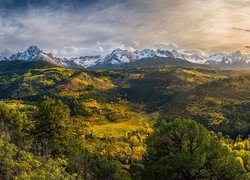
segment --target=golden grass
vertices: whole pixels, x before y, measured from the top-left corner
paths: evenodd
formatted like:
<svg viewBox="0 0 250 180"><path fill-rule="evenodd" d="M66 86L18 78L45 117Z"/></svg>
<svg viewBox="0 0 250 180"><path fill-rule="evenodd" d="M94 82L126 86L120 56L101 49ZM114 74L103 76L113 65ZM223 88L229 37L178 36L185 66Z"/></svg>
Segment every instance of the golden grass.
<svg viewBox="0 0 250 180"><path fill-rule="evenodd" d="M135 112L131 112L128 108L127 111L129 111L130 116L128 119L128 120L117 122L101 121L98 123L91 123L91 129L96 132L101 137L111 137L118 138L122 136L123 136L129 132L145 127L150 126L154 123L157 118L159 114L155 113L150 115L143 112L138 113L134 111ZM132 106L128 107L130 108L134 107ZM139 109L137 106L137 110L139 111Z"/></svg>

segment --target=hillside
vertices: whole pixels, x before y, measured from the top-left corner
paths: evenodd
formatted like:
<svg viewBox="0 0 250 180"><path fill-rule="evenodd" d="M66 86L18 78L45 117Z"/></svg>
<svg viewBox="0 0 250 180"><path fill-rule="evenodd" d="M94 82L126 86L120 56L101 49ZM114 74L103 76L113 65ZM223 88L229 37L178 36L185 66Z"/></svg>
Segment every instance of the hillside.
<svg viewBox="0 0 250 180"><path fill-rule="evenodd" d="M250 96L249 92L250 82L250 71L224 71L200 68L188 68L166 67L157 67L159 68L134 69L111 71L109 75L120 85L120 91L124 98L131 102L145 105L145 110L150 113L155 112L159 112L162 118L172 119L178 117L192 118L200 122L210 129L217 131L221 131L234 137L240 134L247 136L249 131L249 106Z"/></svg>
<svg viewBox="0 0 250 180"><path fill-rule="evenodd" d="M19 158L23 158L23 152L32 154L27 164L35 162L43 164L49 162L42 159L49 158L52 164L59 163L56 158L67 158L68 165L66 171L72 173L82 173L82 167L88 166L86 175L93 178L94 175L99 177L110 176L105 174L106 171L119 179L126 175L129 180L132 176L135 180L140 175L136 173L147 173L150 168L145 164L147 172L137 167L142 167L147 152L148 138L154 132L153 128L162 126L162 122L181 123L181 127L185 126L185 120L181 121L175 118L190 118L200 123L210 130L214 130L239 141L239 135L246 138L250 129L249 116L249 103L250 71L223 71L215 69L201 67L163 66L144 66L140 68L129 67L109 70L90 71L65 68L43 61L1 61L0 66L0 113L3 118L2 127L11 138L7 143L14 143L7 147L17 146L21 156L14 156L9 158L15 159L17 172L24 172L19 170L22 162ZM221 142L236 152L239 145L226 137L220 135ZM60 138L56 141L50 140L56 148L53 152L46 144L46 138ZM33 168L44 169L48 168L55 172L47 164L42 167L33 165ZM54 168L61 167L60 171L64 170L64 165L55 165ZM45 136L45 143L38 138ZM236 155L243 158L247 161L245 155ZM244 152L248 153L248 149L241 148ZM83 165L82 156L87 160ZM53 158L47 155L48 153L53 154ZM207 132L210 137L212 132ZM242 140L245 144L249 141ZM180 127L175 131L181 131ZM5 134L3 130L1 138ZM63 120L67 121L65 126ZM28 172L32 170L23 170Z"/></svg>
<svg viewBox="0 0 250 180"><path fill-rule="evenodd" d="M6 62L2 62L0 69L1 70L0 95L2 99L17 100L23 100L29 102L35 101L44 95L47 95L61 99L68 104L75 115L79 115L98 114L89 121L98 121L102 120L120 121L128 119L130 113L138 114L135 109L142 109L150 116L151 113L159 113L161 118L165 118L172 119L178 117L192 118L200 122L210 129L217 131L221 131L234 137L240 134L247 136L250 127L249 116L249 103L250 71L222 71L214 69L194 68L187 68L165 66L142 68L131 68L95 72L62 68L42 61L34 62L25 62L17 61L12 63Z"/></svg>
<svg viewBox="0 0 250 180"><path fill-rule="evenodd" d="M30 62L18 61L11 62L3 61L0 65L0 98L8 102L22 102L21 104L31 105L38 101L37 100L45 95L59 99L62 99L71 109L71 114L75 116L83 116L87 121L96 125L100 124L107 125L111 122L115 123L117 122L128 121L132 126L127 130L133 130L138 128L146 121L145 119L146 115L140 115L144 113L136 111L135 109L140 108L139 106L119 98L117 92L117 85L110 81L108 77L102 76L98 73L94 72L89 72L82 70L68 69L53 65L43 61ZM118 130L126 132L126 128L117 126ZM105 132L105 128L100 128L101 129ZM114 125L114 131L116 131L116 127Z"/></svg>

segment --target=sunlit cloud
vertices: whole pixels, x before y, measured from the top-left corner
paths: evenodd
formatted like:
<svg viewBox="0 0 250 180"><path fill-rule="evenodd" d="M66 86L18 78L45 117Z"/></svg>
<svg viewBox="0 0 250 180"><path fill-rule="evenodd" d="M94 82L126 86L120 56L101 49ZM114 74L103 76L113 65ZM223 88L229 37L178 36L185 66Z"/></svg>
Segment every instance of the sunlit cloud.
<svg viewBox="0 0 250 180"><path fill-rule="evenodd" d="M27 3L20 12L20 1L10 10L8 9L15 0L6 0L0 7L2 10L0 13L0 52L11 52L20 51L31 45L37 45L48 52L52 52L58 56L71 56L105 54L116 48L132 49L155 48L171 48L169 44L182 49L198 49L209 52L212 51L232 51L237 50L248 51L246 44L250 43L250 33L248 33L250 28L250 1L222 0L178 0L174 1L170 0L126 0L128 1L115 0L99 1L101 0L88 1L72 0L74 1L64 0L59 3L55 1L42 0L39 5Z"/></svg>

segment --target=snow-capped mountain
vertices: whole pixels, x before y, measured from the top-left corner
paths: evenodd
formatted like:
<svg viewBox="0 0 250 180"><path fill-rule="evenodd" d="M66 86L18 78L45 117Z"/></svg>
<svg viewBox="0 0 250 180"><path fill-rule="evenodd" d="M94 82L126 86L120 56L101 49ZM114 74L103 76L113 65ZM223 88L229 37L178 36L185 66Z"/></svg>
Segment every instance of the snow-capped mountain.
<svg viewBox="0 0 250 180"><path fill-rule="evenodd" d="M139 51L130 52L126 50L116 49L118 50L114 50L111 54L107 55L104 61L105 64L117 65L126 63L130 63L138 60L146 58L161 57L178 59L198 64L204 64L214 66L227 67L245 67L245 66L249 67L250 65L250 54L243 54L239 51L237 51L233 53L217 53L209 56L204 53L195 52L191 53L184 52L177 50L154 50L146 49Z"/></svg>
<svg viewBox="0 0 250 180"><path fill-rule="evenodd" d="M99 63L101 63L102 59L101 56L84 56L72 58L66 59L68 58L62 58L54 57L51 53L47 53L43 51L36 46L31 46L23 52L19 52L14 54L9 57L6 57L2 59L12 61L16 60L25 61L38 61L40 60L49 62L60 66L67 67L76 67L80 68L80 67L84 68L88 68L94 66Z"/></svg>
<svg viewBox="0 0 250 180"><path fill-rule="evenodd" d="M100 64L104 61L103 60L101 56L79 56L81 57L68 58L70 59L64 58L60 60L60 64L64 66L65 67L79 67L88 68L98 65L96 64Z"/></svg>
<svg viewBox="0 0 250 180"><path fill-rule="evenodd" d="M228 54L224 53L219 53L209 56L206 61L205 64L217 66L221 66L236 65L250 65L250 55L248 54L243 54L239 51L236 51L236 52Z"/></svg>
<svg viewBox="0 0 250 180"><path fill-rule="evenodd" d="M127 50L115 49L117 50L113 50L112 53L107 55L104 60L103 63L104 64L118 65L120 64L129 63L136 59L136 58L132 52L130 52Z"/></svg>
<svg viewBox="0 0 250 180"><path fill-rule="evenodd" d="M138 51L138 50L134 52L137 59L141 59L145 58L154 57L155 55L155 51L150 49L143 49L145 50Z"/></svg>
<svg viewBox="0 0 250 180"><path fill-rule="evenodd" d="M193 63L204 64L206 61L206 56L200 53L192 53L180 52L177 50L172 50L172 52L175 58L182 59Z"/></svg>
<svg viewBox="0 0 250 180"><path fill-rule="evenodd" d="M139 60L150 59L150 57L153 62L155 58L169 58L172 62L176 59L198 64L204 64L213 66L226 67L235 67L250 68L250 54L243 54L239 51L232 53L217 53L209 56L204 53L200 52L187 52L174 49L164 50L159 49L157 50L148 49L132 51L117 49L114 50L104 58L100 56L84 56L69 58L62 58L54 57L51 53L47 53L43 51L36 46L31 46L23 52L19 52L8 57L2 58L4 60L15 61L13 60L32 61L36 61L41 60L45 61L65 67L72 68L92 68L96 69L104 67L109 68L115 67L126 64L132 63Z"/></svg>
<svg viewBox="0 0 250 180"><path fill-rule="evenodd" d="M50 53L46 53L44 52L36 46L30 46L28 49L23 52L19 52L15 54L14 54L7 58L5 56L4 60L8 60L12 61L15 60L26 61L30 61L41 60L49 62L56 64L60 64L60 59L55 57Z"/></svg>
<svg viewBox="0 0 250 180"><path fill-rule="evenodd" d="M103 63L105 64L118 65L122 64L129 63L142 59L148 58L159 57L170 57L175 58L174 54L171 51L167 50L156 50L146 49L139 51L137 50L133 52L131 52L127 50L115 49L117 50L112 51L112 53L107 55L104 60Z"/></svg>
<svg viewBox="0 0 250 180"><path fill-rule="evenodd" d="M130 52L126 50L116 49L118 50L114 50L111 54L107 55L104 61L105 64L109 63L113 65L121 64L126 63L134 62L134 61L146 58L161 57L170 58L174 58L183 60L188 61L194 63L203 64L207 61L207 57L204 55L200 53L187 53L176 50L162 50L160 49L156 50L146 49L139 51L137 50L133 52Z"/></svg>

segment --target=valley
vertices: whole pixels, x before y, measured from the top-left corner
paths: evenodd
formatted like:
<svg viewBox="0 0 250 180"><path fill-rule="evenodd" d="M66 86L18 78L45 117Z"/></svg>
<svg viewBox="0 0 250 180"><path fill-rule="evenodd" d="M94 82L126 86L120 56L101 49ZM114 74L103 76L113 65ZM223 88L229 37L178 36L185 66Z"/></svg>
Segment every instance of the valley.
<svg viewBox="0 0 250 180"><path fill-rule="evenodd" d="M27 145L31 142L35 143L37 138L33 134L36 130L37 117L46 117L55 118L57 113L62 114L62 119L66 115L69 119L66 127L72 131L72 135L67 134L68 129L62 134L68 138L77 138L69 141L74 144L71 148L60 143L58 145L70 149L65 150L56 149L55 156L67 153L69 165L67 172L81 172L81 168L76 171L77 160L70 153L75 153L76 143L80 144L90 161L95 161L95 165L102 166L107 159L106 170L110 170L110 166L115 164L115 172L124 174L126 176L135 178L139 175L132 174L133 168L143 162L144 155L147 151L147 139L162 122L171 122L177 118L191 119L217 134L224 143L228 144L234 149L238 141L247 143L250 126L250 70L221 70L217 68L188 63L174 64L150 64L154 60L148 59L149 64L136 62L132 65L113 69L91 71L84 69L65 68L46 61L0 61L0 92L2 112L2 116L8 119L10 115L4 114L4 109L10 107L9 111L18 113L20 117L25 117L25 121L17 122L19 135L15 135L11 142L15 142L15 138L19 138L18 143L20 148L31 151L32 146ZM87 176L92 177L91 173L97 173L93 166L88 163ZM55 112L50 108L43 105L43 103L55 103ZM229 143L227 139L223 141L224 137L232 139ZM241 149L248 153L248 147ZM159 63L167 60L159 58ZM97 167L99 171L105 167ZM139 173L144 173L140 170L135 171ZM37 108L46 108L38 111ZM116 175L118 179L124 178ZM45 148L42 143L40 148ZM48 153L53 153L48 148ZM49 115L39 114L43 112ZM51 119L43 119L44 122ZM52 123L56 120L46 123ZM42 153L44 158L46 154ZM84 155L80 152L80 156Z"/></svg>
<svg viewBox="0 0 250 180"><path fill-rule="evenodd" d="M250 1L221 0L66 0L0 0L0 180L250 180L250 20Z"/></svg>

